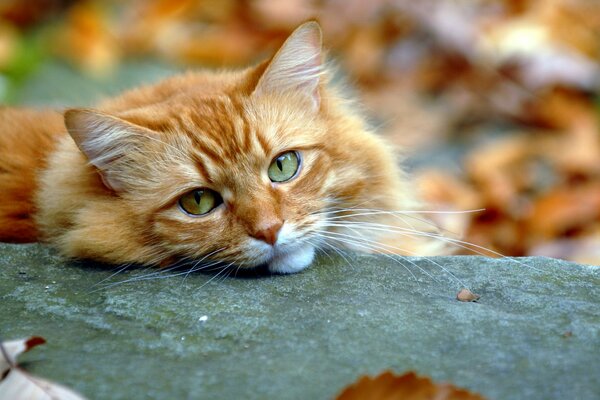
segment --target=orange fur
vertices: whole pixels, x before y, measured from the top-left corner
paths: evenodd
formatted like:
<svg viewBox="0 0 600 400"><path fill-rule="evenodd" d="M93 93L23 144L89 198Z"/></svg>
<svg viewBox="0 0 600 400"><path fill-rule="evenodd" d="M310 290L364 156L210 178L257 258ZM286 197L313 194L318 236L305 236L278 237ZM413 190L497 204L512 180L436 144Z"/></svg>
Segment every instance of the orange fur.
<svg viewBox="0 0 600 400"><path fill-rule="evenodd" d="M57 136L65 132L62 115L55 111L39 111L1 107L0 112L0 191L2 198L0 205L0 241L11 242L32 242L37 240L37 231L32 218L35 210L33 204L33 196L37 189L36 174L45 167L47 155L52 151Z"/></svg>
<svg viewBox="0 0 600 400"><path fill-rule="evenodd" d="M36 225L44 239L69 257L91 258L107 262L164 265L181 258L217 260L250 267L267 262L275 272L294 272L309 265L315 247L322 243L326 234L342 248L344 235L355 235L358 230L380 245L374 249L407 254L434 252L431 242L420 237L336 225L329 218L333 215L348 221L430 230L420 219L405 219L379 214L365 216L352 210L364 208L386 211L415 209L411 197L412 190L400 173L387 143L373 134L337 91L327 85L327 72L321 63L320 30L315 22L302 25L270 61L245 70L229 72L197 72L172 78L152 86L137 88L100 105L96 110L69 110L65 115L66 135L60 119L51 119L63 132L55 147L47 139L43 147L51 151L46 168L30 148L19 150L27 165L19 167L19 190L26 194L21 206L31 215L31 193L37 189L33 172L42 167L36 197ZM178 198L194 188L208 188L220 193L224 203L203 217L190 217L178 207ZM283 151L296 150L302 157L302 167L295 178L283 183L272 183L266 174L270 162ZM34 130L24 118L21 133L50 131ZM353 241L344 245L361 250L374 248ZM28 229L23 237L33 239L34 231L28 219ZM1 180L0 187L7 187L9 180ZM279 234L280 242L273 244Z"/></svg>

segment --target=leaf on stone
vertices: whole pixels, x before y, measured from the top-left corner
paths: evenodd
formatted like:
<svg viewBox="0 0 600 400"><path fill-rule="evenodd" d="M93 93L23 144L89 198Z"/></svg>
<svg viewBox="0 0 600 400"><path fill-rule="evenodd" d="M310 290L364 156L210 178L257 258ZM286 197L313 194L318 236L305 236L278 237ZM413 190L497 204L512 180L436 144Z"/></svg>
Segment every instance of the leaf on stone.
<svg viewBox="0 0 600 400"><path fill-rule="evenodd" d="M458 292L457 296L457 300L461 301L462 302L474 302L478 300L479 300L480 296L470 291L469 289L463 288Z"/></svg>
<svg viewBox="0 0 600 400"><path fill-rule="evenodd" d="M38 345L45 343L45 339L35 336L25 339L17 340L0 343L0 399L23 400L85 400L85 398L69 389L55 383L31 375L19 368L16 363L16 360L19 355Z"/></svg>
<svg viewBox="0 0 600 400"><path fill-rule="evenodd" d="M0 376L3 376L8 370L16 365L16 358L23 353L38 345L45 343L45 339L37 336L33 336L26 339L10 341L7 341L0 344L1 348L0 355Z"/></svg>
<svg viewBox="0 0 600 400"><path fill-rule="evenodd" d="M393 400L397 399L408 400L424 400L428 399L445 400L481 400L485 398L478 394L470 392L464 389L458 388L448 383L443 383L439 384L432 382L430 378L417 376L413 371L400 376L394 375L391 371L387 371L374 378L368 376L364 376L354 383L343 390L336 400Z"/></svg>

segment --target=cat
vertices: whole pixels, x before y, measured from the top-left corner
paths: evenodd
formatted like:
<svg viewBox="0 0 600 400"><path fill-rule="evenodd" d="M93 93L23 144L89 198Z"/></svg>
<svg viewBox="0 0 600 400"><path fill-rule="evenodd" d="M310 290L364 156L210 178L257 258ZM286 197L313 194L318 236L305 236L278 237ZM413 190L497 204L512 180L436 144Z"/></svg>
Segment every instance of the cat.
<svg viewBox="0 0 600 400"><path fill-rule="evenodd" d="M448 252L435 227L418 214L418 202L412 199L415 189L397 165L389 144L369 130L366 123L327 79L331 74L324 62L321 28L312 20L298 27L270 60L242 70L222 72L199 71L176 76L150 86L135 88L92 109L70 109L65 112L0 108L0 189L4 195L0 208L0 240L16 242L41 241L51 244L67 257L90 259L112 264L173 265L182 260L233 265L246 269L266 264L272 273L295 273L311 265L316 250L345 249L413 255L430 255Z"/></svg>

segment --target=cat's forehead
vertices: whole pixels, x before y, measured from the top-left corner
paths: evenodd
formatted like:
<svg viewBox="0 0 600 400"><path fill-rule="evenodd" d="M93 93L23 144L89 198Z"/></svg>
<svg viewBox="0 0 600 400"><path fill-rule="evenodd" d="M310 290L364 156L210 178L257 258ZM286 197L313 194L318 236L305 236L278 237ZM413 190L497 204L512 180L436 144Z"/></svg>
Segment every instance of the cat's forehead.
<svg viewBox="0 0 600 400"><path fill-rule="evenodd" d="M178 111L174 117L179 121L174 133L178 146L183 148L198 171L207 182L238 186L241 180L245 183L258 182L265 177L261 175L274 157L285 151L307 149L315 146L321 140L316 133L319 129L314 118L306 118L303 112L299 112L292 106L254 99L248 96L235 97L223 95L206 98L200 98L185 102L185 107L178 107Z"/></svg>
<svg viewBox="0 0 600 400"><path fill-rule="evenodd" d="M290 146L296 146L305 145L316 140L314 117L308 118L300 111L289 105L283 104L275 104L255 99L249 96L235 97L223 95L198 100L187 104L183 112L179 111L177 117L180 121L178 129L184 134L201 150L220 150L227 159L234 159L240 156L262 154L266 156L285 150Z"/></svg>

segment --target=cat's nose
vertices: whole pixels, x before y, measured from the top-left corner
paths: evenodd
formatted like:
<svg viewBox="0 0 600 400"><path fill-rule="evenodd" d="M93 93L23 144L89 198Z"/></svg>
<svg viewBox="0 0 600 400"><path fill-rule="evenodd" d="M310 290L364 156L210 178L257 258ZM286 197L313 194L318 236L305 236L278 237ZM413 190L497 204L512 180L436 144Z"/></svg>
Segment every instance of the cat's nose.
<svg viewBox="0 0 600 400"><path fill-rule="evenodd" d="M278 238L278 235L283 225L283 221L276 221L269 224L268 226L260 228L251 233L251 236L255 238L263 241L271 245L275 245Z"/></svg>

